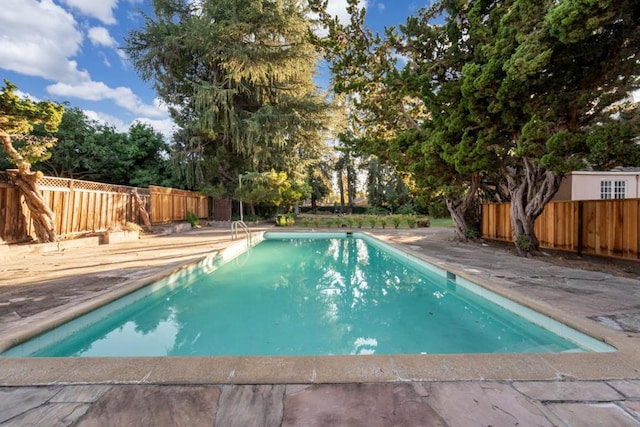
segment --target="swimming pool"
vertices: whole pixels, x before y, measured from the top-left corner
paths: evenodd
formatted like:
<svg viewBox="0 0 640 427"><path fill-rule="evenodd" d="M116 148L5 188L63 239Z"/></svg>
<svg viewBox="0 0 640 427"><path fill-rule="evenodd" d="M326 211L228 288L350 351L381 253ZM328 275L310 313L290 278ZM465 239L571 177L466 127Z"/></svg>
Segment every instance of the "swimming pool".
<svg viewBox="0 0 640 427"><path fill-rule="evenodd" d="M211 259L196 268L184 270L179 278L170 277L6 352L3 356L123 356L373 354L529 353L542 352L613 351L609 346L487 291L461 278L423 262L365 235L327 234L267 233L263 242L242 254L233 253L226 259Z"/></svg>

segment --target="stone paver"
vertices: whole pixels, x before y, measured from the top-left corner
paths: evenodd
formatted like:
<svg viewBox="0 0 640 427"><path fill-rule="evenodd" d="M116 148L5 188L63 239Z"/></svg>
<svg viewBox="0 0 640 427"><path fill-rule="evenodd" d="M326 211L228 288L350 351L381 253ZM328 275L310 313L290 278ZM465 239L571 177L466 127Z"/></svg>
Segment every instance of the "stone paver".
<svg viewBox="0 0 640 427"><path fill-rule="evenodd" d="M625 396L631 398L640 399L640 380L613 380L608 382L610 385L620 392Z"/></svg>
<svg viewBox="0 0 640 427"><path fill-rule="evenodd" d="M467 383L453 382L446 382L442 383L428 383L424 386L428 391L428 403L450 426L552 426L553 424L534 404L508 384L492 382L471 382Z"/></svg>
<svg viewBox="0 0 640 427"><path fill-rule="evenodd" d="M234 427L263 427L280 426L282 419L285 385L248 385L246 386L223 386L219 402L219 409L215 419L215 425Z"/></svg>
<svg viewBox="0 0 640 427"><path fill-rule="evenodd" d="M513 384L515 388L532 399L543 401L608 401L619 400L624 397L605 382L585 381L559 382L537 382L517 382Z"/></svg>
<svg viewBox="0 0 640 427"><path fill-rule="evenodd" d="M621 406L637 419L639 419L640 421L640 401L624 401L626 402L622 402Z"/></svg>
<svg viewBox="0 0 640 427"><path fill-rule="evenodd" d="M569 403L565 404L557 403L547 405L567 426L574 427L588 427L592 426L605 427L636 427L640 426L640 421L634 418L617 405L612 403L600 403L596 404L584 403Z"/></svg>
<svg viewBox="0 0 640 427"><path fill-rule="evenodd" d="M28 388L0 388L0 423L11 419L19 415L27 412L42 405L54 397L60 390L55 387L37 388L33 386Z"/></svg>
<svg viewBox="0 0 640 427"><path fill-rule="evenodd" d="M445 422L427 403L426 396L410 384L346 384L344 385L324 385L312 386L288 395L285 402L285 410L283 426L309 426L379 427L386 426L446 426Z"/></svg>
<svg viewBox="0 0 640 427"><path fill-rule="evenodd" d="M71 426L89 409L90 405L82 403L59 403L57 404L48 404L40 406L8 421L8 422L0 424L3 427L47 426L55 426L59 427L66 426Z"/></svg>
<svg viewBox="0 0 640 427"><path fill-rule="evenodd" d="M109 390L112 386L102 385L72 385L63 387L49 402L54 403L67 403L71 402L76 403L92 403L96 401Z"/></svg>
<svg viewBox="0 0 640 427"><path fill-rule="evenodd" d="M217 403L220 392L219 387L209 386L118 386L110 389L96 402L78 422L76 426L80 427L127 426L183 426L188 427L206 425L212 425L217 411Z"/></svg>

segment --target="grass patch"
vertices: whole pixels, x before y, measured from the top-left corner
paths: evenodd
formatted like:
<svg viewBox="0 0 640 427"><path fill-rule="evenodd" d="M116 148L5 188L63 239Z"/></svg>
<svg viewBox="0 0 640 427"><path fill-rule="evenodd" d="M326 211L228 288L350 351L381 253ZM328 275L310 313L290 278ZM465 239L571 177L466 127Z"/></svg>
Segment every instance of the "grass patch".
<svg viewBox="0 0 640 427"><path fill-rule="evenodd" d="M431 226L434 227L454 227L454 225L453 221L450 217L447 217L443 218L431 218Z"/></svg>

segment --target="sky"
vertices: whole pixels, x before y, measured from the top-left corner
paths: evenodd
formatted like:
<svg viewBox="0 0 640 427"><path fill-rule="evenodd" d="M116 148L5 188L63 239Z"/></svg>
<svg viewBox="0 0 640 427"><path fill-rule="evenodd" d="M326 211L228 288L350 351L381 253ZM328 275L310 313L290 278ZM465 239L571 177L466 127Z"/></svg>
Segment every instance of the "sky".
<svg viewBox="0 0 640 427"><path fill-rule="evenodd" d="M143 13L151 14L151 0L0 0L3 9L0 15L0 78L9 80L18 87L18 94L37 100L49 100L81 108L90 119L114 126L118 131L126 132L131 124L137 121L146 123L169 138L175 126L166 107L157 97L150 82L142 81L122 50L128 33L143 26ZM407 17L426 4L429 0L362 0L368 11L368 24L375 30L380 31L386 26L403 23ZM329 12L347 20L346 0L329 0ZM319 79L327 78L321 72Z"/></svg>

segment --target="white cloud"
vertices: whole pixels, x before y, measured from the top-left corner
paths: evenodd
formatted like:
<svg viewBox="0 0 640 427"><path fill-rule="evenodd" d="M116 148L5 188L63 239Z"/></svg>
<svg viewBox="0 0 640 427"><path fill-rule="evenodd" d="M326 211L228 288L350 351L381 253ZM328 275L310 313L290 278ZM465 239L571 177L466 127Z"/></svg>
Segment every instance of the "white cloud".
<svg viewBox="0 0 640 427"><path fill-rule="evenodd" d="M102 46L110 48L117 48L118 44L114 38L110 35L108 30L104 27L91 27L88 32L88 36L94 46Z"/></svg>
<svg viewBox="0 0 640 427"><path fill-rule="evenodd" d="M18 89L17 88L14 92L15 95L22 99L28 99L34 102L40 102L41 100L35 96L32 95L28 93L22 91Z"/></svg>
<svg viewBox="0 0 640 427"><path fill-rule="evenodd" d="M78 30L76 20L63 9L55 4L50 0L3 0L3 10L0 16L0 27L3 31L0 35L0 67L12 71L31 76L41 77L46 79L67 82L89 80L89 73L85 70L79 70L76 61L70 59L77 55L83 40L83 34Z"/></svg>
<svg viewBox="0 0 640 427"><path fill-rule="evenodd" d="M339 18L339 22L346 25L350 22L350 16L347 10L348 3L347 0L328 0L327 7L327 12L331 15ZM328 30L325 28L320 28L316 27L314 31L318 36L323 37L328 36ZM359 0L358 5L359 8L368 7L368 0ZM314 14L310 14L311 19L316 19L318 15Z"/></svg>
<svg viewBox="0 0 640 427"><path fill-rule="evenodd" d="M110 125L115 127L118 132L127 132L129 127L130 126L120 119L114 116L104 113L99 112L92 110L83 110L85 114L89 119L97 122L104 125Z"/></svg>
<svg viewBox="0 0 640 427"><path fill-rule="evenodd" d="M347 11L347 0L329 0L327 6L327 12L332 15L338 17L339 21L343 24L347 24L350 20L350 16ZM368 5L367 0L361 0L357 3L359 8L367 7Z"/></svg>
<svg viewBox="0 0 640 427"><path fill-rule="evenodd" d="M111 100L121 107L132 113L152 117L168 117L168 109L159 100L154 100L153 105L145 104L129 87L122 87L112 88L101 82L87 81L76 84L58 83L47 86L47 92L53 95L64 97L72 97L92 101Z"/></svg>
<svg viewBox="0 0 640 427"><path fill-rule="evenodd" d="M95 18L106 24L115 24L116 20L113 14L113 10L117 8L118 0L61 0L66 4L87 16Z"/></svg>
<svg viewBox="0 0 640 427"><path fill-rule="evenodd" d="M130 126L135 123L138 122L149 125L157 132L161 133L164 137L164 141L168 143L172 141L173 135L177 129L175 122L171 119L168 118L166 119L155 120L147 118L136 118L130 125Z"/></svg>
<svg viewBox="0 0 640 427"><path fill-rule="evenodd" d="M88 118L101 124L106 125L113 126L118 132L127 133L130 127L136 123L141 123L149 125L157 132L163 135L165 142L172 142L173 134L176 131L177 127L174 121L170 118L160 119L153 119L142 117L137 118L127 123L114 116L92 110L83 110Z"/></svg>

